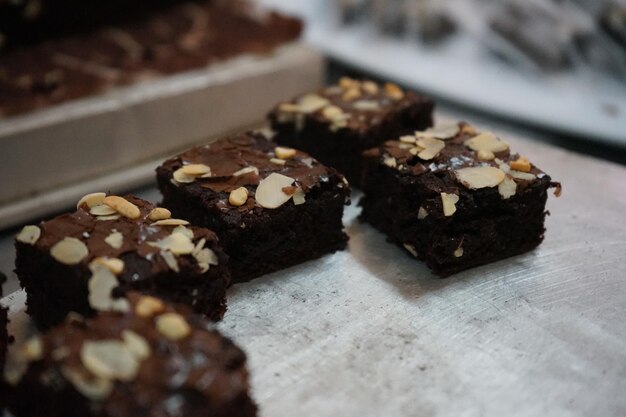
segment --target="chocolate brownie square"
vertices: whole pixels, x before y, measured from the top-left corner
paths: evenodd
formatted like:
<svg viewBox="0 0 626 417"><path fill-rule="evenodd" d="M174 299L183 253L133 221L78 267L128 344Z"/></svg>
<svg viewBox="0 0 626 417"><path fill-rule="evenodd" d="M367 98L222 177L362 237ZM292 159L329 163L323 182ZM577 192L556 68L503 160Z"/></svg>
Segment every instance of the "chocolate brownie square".
<svg viewBox="0 0 626 417"><path fill-rule="evenodd" d="M140 416L231 417L250 417L256 415L256 407L250 396L245 354L228 339L223 336L202 317L193 313L185 306L168 304L157 298L130 292L127 296L128 310L123 312L101 312L95 317L86 319L75 314L68 316L63 323L27 341L24 350L26 369L23 375L17 377L9 399L9 408L15 417L136 417Z"/></svg>
<svg viewBox="0 0 626 417"><path fill-rule="evenodd" d="M303 150L327 165L335 168L345 175L352 185L359 186L362 170L362 152L385 141L432 125L433 101L410 91L404 91L395 85L388 83L382 86L370 81L363 82L344 77L337 84L314 93L301 95L289 102L278 104L268 115L272 128L276 133L274 139L277 143Z"/></svg>
<svg viewBox="0 0 626 417"><path fill-rule="evenodd" d="M404 247L409 254L423 261L437 274L444 277L463 270L529 251L540 244L544 235L545 206L549 187L556 187L555 194L560 195L560 184L551 181L550 177L532 164L525 158L510 152L508 144L489 132L478 133L469 124L459 123L400 137L365 153L364 196L360 203L363 208L361 219L387 234L392 241Z"/></svg>
<svg viewBox="0 0 626 417"><path fill-rule="evenodd" d="M332 168L328 168L303 152L290 148L278 147L263 136L252 133L244 133L239 135L222 139L209 145L194 148L164 162L157 170L158 185L163 195L163 206L168 208L177 216L183 216L195 224L210 228L217 233L226 252L230 257L229 267L234 281L244 281L346 248L348 238L343 231L342 218L344 205L349 203L350 190L344 177Z"/></svg>
<svg viewBox="0 0 626 417"><path fill-rule="evenodd" d="M75 212L62 215L34 226L25 226L16 237L16 273L27 294L27 311L39 326L44 328L59 322L71 311L88 316L99 310L124 308L124 301L110 303L107 298L111 292L119 296L131 289L158 296L170 301L186 304L213 320L220 320L226 308L225 292L230 283L229 271L226 265L228 259L219 245L216 234L204 228L187 227L188 221L172 218L168 210L156 207L148 202L132 196L123 197L93 193L80 200Z"/></svg>

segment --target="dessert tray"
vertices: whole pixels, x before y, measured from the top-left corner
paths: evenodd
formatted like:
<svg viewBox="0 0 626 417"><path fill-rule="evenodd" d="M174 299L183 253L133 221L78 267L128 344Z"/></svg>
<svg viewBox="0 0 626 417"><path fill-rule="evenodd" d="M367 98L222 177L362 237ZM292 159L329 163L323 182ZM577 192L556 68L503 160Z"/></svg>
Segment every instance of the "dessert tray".
<svg viewBox="0 0 626 417"><path fill-rule="evenodd" d="M626 224L622 221L626 205L626 168L541 144L505 135L513 147L564 184L562 198L549 198L545 242L530 253L439 279L372 228L357 221L359 193L355 193L343 220L350 238L348 250L231 287L228 296L228 311L218 327L248 353L253 395L264 417L296 414L300 416L507 416L557 415L562 416L625 415L626 409L626 332L626 280L621 259L626 251ZM10 307L11 329L20 342L29 330L24 312L25 295L20 290L1 300ZM7 254L0 270L13 270L12 236L6 233L0 246ZM136 194L153 202L161 199L156 189L150 188Z"/></svg>

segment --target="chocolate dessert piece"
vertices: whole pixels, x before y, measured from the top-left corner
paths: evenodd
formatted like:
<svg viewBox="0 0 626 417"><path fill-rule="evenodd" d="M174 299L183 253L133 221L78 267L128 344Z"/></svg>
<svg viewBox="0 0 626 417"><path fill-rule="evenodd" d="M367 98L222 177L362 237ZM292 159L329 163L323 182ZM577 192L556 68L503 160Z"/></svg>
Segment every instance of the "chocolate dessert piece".
<svg viewBox="0 0 626 417"><path fill-rule="evenodd" d="M176 215L188 218L192 223L215 229L226 252L230 257L229 267L234 281L244 281L345 248L348 237L343 231L342 218L344 204L349 203L350 190L344 178L332 168L328 168L301 151L280 147L259 134L246 133L219 140L209 145L194 148L164 162L157 170L158 185L164 197L163 204Z"/></svg>
<svg viewBox="0 0 626 417"><path fill-rule="evenodd" d="M9 338L7 329L8 321L8 309L0 304L0 391L2 391L2 382L7 349L8 345ZM3 295L2 286L6 280L6 275L0 272L0 299ZM2 392L0 392L0 401L2 398ZM1 409L1 400L0 402L0 411Z"/></svg>
<svg viewBox="0 0 626 417"><path fill-rule="evenodd" d="M227 0L180 2L163 8L167 1L157 3L144 13L124 13L124 18L98 21L84 30L62 36L43 36L34 43L9 47L0 52L0 116L13 115L102 92L114 87L206 66L245 53L263 54L271 52L278 46L298 38L302 28L301 21L271 12L260 12L247 1ZM95 6L75 6L81 9L89 10L108 9L108 1L97 6L90 2L77 2ZM47 33L58 27L65 27L66 20L61 20L61 24L51 24L41 31ZM144 1L130 8L148 9ZM57 10L57 5L52 4L48 9Z"/></svg>
<svg viewBox="0 0 626 417"><path fill-rule="evenodd" d="M24 351L27 367L23 375L16 377L9 401L8 407L15 417L136 417L140 416L231 417L247 417L256 415L256 407L249 395L249 385L245 354L228 339L223 336L201 317L192 313L184 306L167 304L159 299L132 292L128 294L128 310L123 312L102 312L88 320L74 314L42 336L36 336L25 342Z"/></svg>
<svg viewBox="0 0 626 417"><path fill-rule="evenodd" d="M463 270L529 251L541 243L544 233L545 206L549 187L556 187L556 195L560 195L560 184L551 181L550 177L529 162L527 158L511 153L507 144L490 132L479 133L464 122L403 136L366 152L363 188L365 195L360 204L363 208L361 219L387 234L390 240L405 248L407 253L423 261L437 274L444 277Z"/></svg>
<svg viewBox="0 0 626 417"><path fill-rule="evenodd" d="M109 305L108 298L103 301L102 297L111 294L120 295L132 289L189 305L196 311L213 320L220 320L226 308L225 292L230 282L226 256L220 247L216 236L212 231L197 227L187 227L188 221L172 218L169 211L132 196L123 197L94 193L81 199L75 212L62 215L34 226L25 226L16 237L16 273L27 294L27 311L39 326L44 328L60 322L70 310L89 317L96 310L125 307L123 301Z"/></svg>
<svg viewBox="0 0 626 417"><path fill-rule="evenodd" d="M432 126L433 101L412 92L404 91L395 85L389 83L382 86L370 81L362 82L344 77L338 83L315 93L302 95L289 102L277 105L268 116L275 134L274 140L278 143L300 149L319 159L322 163L335 168L344 174L353 185L359 186L362 168L361 152L397 136Z"/></svg>

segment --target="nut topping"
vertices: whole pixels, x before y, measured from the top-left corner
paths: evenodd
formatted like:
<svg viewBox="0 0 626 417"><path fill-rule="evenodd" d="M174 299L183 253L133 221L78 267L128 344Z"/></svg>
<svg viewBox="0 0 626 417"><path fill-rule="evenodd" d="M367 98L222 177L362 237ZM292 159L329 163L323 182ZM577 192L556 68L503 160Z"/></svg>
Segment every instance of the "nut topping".
<svg viewBox="0 0 626 417"><path fill-rule="evenodd" d="M531 169L531 165L528 159L520 156L517 160L513 161L510 161L509 164L510 168L514 170L528 173Z"/></svg>
<svg viewBox="0 0 626 417"><path fill-rule="evenodd" d="M124 236L119 232L115 231L111 233L104 239L105 243L106 243L115 249L120 249L123 245L124 240Z"/></svg>
<svg viewBox="0 0 626 417"><path fill-rule="evenodd" d="M95 205L90 208L89 213L95 216L106 216L110 215L118 213L117 212L117 211L111 207L107 205L101 204L97 205Z"/></svg>
<svg viewBox="0 0 626 417"><path fill-rule="evenodd" d="M414 246L406 243L404 245L403 243L404 248L416 258L418 257L418 254Z"/></svg>
<svg viewBox="0 0 626 417"><path fill-rule="evenodd" d="M458 247L453 253L454 256L458 258L463 256L464 251L462 247Z"/></svg>
<svg viewBox="0 0 626 417"><path fill-rule="evenodd" d="M94 309L100 311L120 311L124 312L129 310L129 304L127 300L123 298L112 298L112 290L119 286L119 282L116 277L107 266L102 265L96 262L92 262L89 267L93 274L88 283L88 297L89 305Z"/></svg>
<svg viewBox="0 0 626 417"><path fill-rule="evenodd" d="M456 204L459 200L459 196L455 194L442 193L440 193L443 206L443 212L445 217L452 216L456 211Z"/></svg>
<svg viewBox="0 0 626 417"><path fill-rule="evenodd" d="M390 156L384 158L383 163L387 166L391 168L395 168L397 166L397 162L395 158Z"/></svg>
<svg viewBox="0 0 626 417"><path fill-rule="evenodd" d="M135 306L135 313L139 316L145 318L151 317L155 315L159 314L165 310L165 305L160 299L150 296L142 296L137 302Z"/></svg>
<svg viewBox="0 0 626 417"><path fill-rule="evenodd" d="M299 111L303 113L313 113L321 109L329 104L328 100L316 94L308 94L301 97L298 101L299 107Z"/></svg>
<svg viewBox="0 0 626 417"><path fill-rule="evenodd" d="M211 173L211 168L204 164L189 164L187 165L183 165L181 169L183 174L193 177L202 176Z"/></svg>
<svg viewBox="0 0 626 417"><path fill-rule="evenodd" d="M195 181L196 177L185 174L183 168L180 168L173 172L173 178L176 183L191 183Z"/></svg>
<svg viewBox="0 0 626 417"><path fill-rule="evenodd" d="M273 173L261 180L256 190L255 197L256 201L261 207L271 209L278 208L286 202L292 197L283 191L283 188L291 186L296 181L292 178L278 173Z"/></svg>
<svg viewBox="0 0 626 417"><path fill-rule="evenodd" d="M169 218L170 219L166 219L155 221L157 222L152 223L152 226L185 226L189 224L189 222L185 220L181 219L177 219Z"/></svg>
<svg viewBox="0 0 626 417"><path fill-rule="evenodd" d="M301 189L303 188L298 187L295 191L292 197L294 205L300 205L305 203L305 194L304 190Z"/></svg>
<svg viewBox="0 0 626 417"><path fill-rule="evenodd" d="M376 94L379 92L379 88L377 84L375 82L371 81L365 81L362 83L362 87L365 92L372 95Z"/></svg>
<svg viewBox="0 0 626 417"><path fill-rule="evenodd" d="M277 165L285 165L286 163L287 162L283 159L276 158L272 158L271 157L270 162Z"/></svg>
<svg viewBox="0 0 626 417"><path fill-rule="evenodd" d="M191 329L184 317L176 313L165 313L157 317L156 322L157 330L165 337L172 341L178 341L186 337L191 333Z"/></svg>
<svg viewBox="0 0 626 417"><path fill-rule="evenodd" d="M503 199L508 199L516 193L517 185L515 181L508 176L498 185L498 191L500 195L501 195Z"/></svg>
<svg viewBox="0 0 626 417"><path fill-rule="evenodd" d="M116 210L121 215L130 219L136 219L140 217L141 213L138 207L134 204L130 202L122 197L116 196L108 196L103 200L103 204L107 205Z"/></svg>
<svg viewBox="0 0 626 417"><path fill-rule="evenodd" d="M229 203L234 206L238 207L244 205L246 202L248 198L248 190L244 187L240 187L230 192L229 197Z"/></svg>
<svg viewBox="0 0 626 417"><path fill-rule="evenodd" d="M258 168L252 166L248 166L241 169L232 174L234 176L238 176L250 173L255 173L256 175L260 175L259 174Z"/></svg>
<svg viewBox="0 0 626 417"><path fill-rule="evenodd" d="M88 256L89 252L87 247L81 240L71 237L66 237L54 245L50 249L51 256L57 260L57 261L67 265L74 265L79 263Z"/></svg>
<svg viewBox="0 0 626 417"><path fill-rule="evenodd" d="M479 160L484 161L490 161L495 159L495 156L493 152L488 150L480 150L477 152L477 156Z"/></svg>
<svg viewBox="0 0 626 417"><path fill-rule="evenodd" d="M439 154L439 152L445 148L445 143L441 140L433 138L426 137L422 137L417 139L416 144L424 149L417 153L418 157L423 160L430 160Z"/></svg>
<svg viewBox="0 0 626 417"><path fill-rule="evenodd" d="M468 188L473 189L489 188L498 186L505 178L505 173L498 168L490 166L481 166L477 167L473 167L463 168L455 171L457 178L462 184Z"/></svg>
<svg viewBox="0 0 626 417"><path fill-rule="evenodd" d="M424 207L420 207L418 211L418 219L421 220L422 220L427 217L429 213L428 212Z"/></svg>
<svg viewBox="0 0 626 417"><path fill-rule="evenodd" d="M395 101L400 100L404 97L404 93L400 87L395 84L391 83L386 83L384 87L385 92L388 97Z"/></svg>
<svg viewBox="0 0 626 417"><path fill-rule="evenodd" d="M106 267L111 272L116 275L118 275L122 273L124 269L125 265L124 261L120 259L116 258L96 257L90 264L90 268L97 266L95 265L100 265Z"/></svg>
<svg viewBox="0 0 626 417"><path fill-rule="evenodd" d="M278 147L275 148L275 154L277 158L284 160L292 158L296 155L296 150L292 148L278 146Z"/></svg>
<svg viewBox="0 0 626 417"><path fill-rule="evenodd" d="M474 151L478 151L482 150L487 151L494 153L505 151L509 149L509 147L507 143L501 140L495 135L492 133L486 132L478 135L466 141L465 140L465 145Z"/></svg>
<svg viewBox="0 0 626 417"><path fill-rule="evenodd" d="M126 329L122 331L122 339L128 349L137 359L142 360L147 358L151 355L151 350L150 346L144 337L131 330Z"/></svg>
<svg viewBox="0 0 626 417"><path fill-rule="evenodd" d="M79 200L76 207L79 208L84 204L86 204L88 208L91 208L98 205L101 205L103 201L106 196L106 193L100 192L91 193L84 196Z"/></svg>
<svg viewBox="0 0 626 417"><path fill-rule="evenodd" d="M41 233L41 229L37 226L33 225L28 225L23 227L19 234L15 238L16 240L22 243L33 245L37 242L40 237Z"/></svg>
<svg viewBox="0 0 626 417"><path fill-rule="evenodd" d="M92 373L97 377L110 380L115 379L122 381L129 381L135 378L139 367L139 363L136 357L124 342L112 339L110 340L85 341L82 346L80 355L82 364Z"/></svg>
<svg viewBox="0 0 626 417"><path fill-rule="evenodd" d="M149 213L148 218L148 219L152 221L156 221L163 220L171 218L171 213L168 209L160 207L156 207Z"/></svg>
<svg viewBox="0 0 626 417"><path fill-rule="evenodd" d="M188 236L182 233L173 233L168 236L156 242L148 242L148 246L157 247L164 251L168 251L174 254L179 255L184 255L191 254L194 248L194 244Z"/></svg>

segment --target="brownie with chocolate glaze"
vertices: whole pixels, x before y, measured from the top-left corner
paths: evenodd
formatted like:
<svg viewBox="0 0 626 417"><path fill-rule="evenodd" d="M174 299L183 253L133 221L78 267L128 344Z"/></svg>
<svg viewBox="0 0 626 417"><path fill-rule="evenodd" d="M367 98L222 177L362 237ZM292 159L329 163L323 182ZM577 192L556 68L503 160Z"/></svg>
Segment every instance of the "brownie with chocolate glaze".
<svg viewBox="0 0 626 417"><path fill-rule="evenodd" d="M431 129L390 141L365 153L364 196L360 203L363 208L360 218L386 234L391 241L405 248L408 254L423 261L435 273L444 277L466 269L529 251L540 244L544 236L545 207L548 188L556 187L555 195L560 195L560 185L524 157L511 153L508 144L489 132L480 133L465 122Z"/></svg>
<svg viewBox="0 0 626 417"><path fill-rule="evenodd" d="M156 207L148 202L132 196L123 197L94 193L82 198L75 212L64 214L35 226L25 226L16 237L16 273L27 294L27 311L39 326L44 328L59 322L71 311L88 316L108 306L99 299L108 291L120 295L132 289L191 306L196 311L213 320L220 320L226 308L225 292L230 283L230 275L226 265L228 258L222 250L213 231L199 227L187 227L188 221L172 218L168 210Z"/></svg>
<svg viewBox="0 0 626 417"><path fill-rule="evenodd" d="M432 126L433 101L410 91L404 91L394 84L388 83L383 86L371 81L359 81L344 77L337 84L325 88L315 93L304 94L288 102L278 104L268 115L272 128L276 133L274 140L281 144L303 150L327 165L335 168L345 175L352 185L359 186L361 180L362 166L361 153L387 140Z"/></svg>
<svg viewBox="0 0 626 417"><path fill-rule="evenodd" d="M223 336L202 317L193 313L185 306L166 303L159 299L129 291L127 295L128 309L122 312L102 312L90 319L73 314L62 323L40 336L36 336L26 342L24 356L27 362L26 370L14 383L8 406L15 417L128 417L151 416L188 417L250 417L256 415L256 407L249 394L249 383L245 354L227 338Z"/></svg>
<svg viewBox="0 0 626 417"><path fill-rule="evenodd" d="M290 148L279 147L260 134L245 133L222 139L209 145L194 148L164 162L157 170L158 185L163 195L163 206L169 208L175 215L189 219L192 223L210 228L217 233L226 252L230 257L229 267L234 281L245 281L267 273L288 267L345 248L348 239L343 230L342 219L344 205L349 203L350 190L344 177L332 168L327 167L303 152Z"/></svg>

